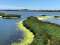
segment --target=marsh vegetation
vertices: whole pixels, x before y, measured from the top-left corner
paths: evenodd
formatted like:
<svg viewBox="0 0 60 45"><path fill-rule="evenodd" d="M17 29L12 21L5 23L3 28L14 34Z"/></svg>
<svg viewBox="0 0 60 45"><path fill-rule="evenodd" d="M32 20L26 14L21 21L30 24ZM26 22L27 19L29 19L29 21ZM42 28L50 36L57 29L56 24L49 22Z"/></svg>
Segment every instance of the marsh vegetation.
<svg viewBox="0 0 60 45"><path fill-rule="evenodd" d="M60 45L60 25L59 25L52 23L47 22L43 22L39 20L35 17L30 17L28 18L24 21L23 22L24 26L28 29L33 33L34 33L35 36L33 42L32 41L31 45Z"/></svg>
<svg viewBox="0 0 60 45"><path fill-rule="evenodd" d="M17 19L21 17L20 15L12 14L0 13L0 18L7 19Z"/></svg>

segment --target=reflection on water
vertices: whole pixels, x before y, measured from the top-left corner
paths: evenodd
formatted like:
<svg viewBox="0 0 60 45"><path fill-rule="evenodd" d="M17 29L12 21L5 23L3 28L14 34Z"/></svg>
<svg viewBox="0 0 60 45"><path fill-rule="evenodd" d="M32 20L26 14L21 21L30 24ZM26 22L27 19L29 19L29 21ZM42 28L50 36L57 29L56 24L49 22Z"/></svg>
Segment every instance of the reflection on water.
<svg viewBox="0 0 60 45"><path fill-rule="evenodd" d="M22 31L18 31L18 32L16 31L20 29L17 29L16 20L4 19L0 19L0 45L8 45L8 44L17 40L21 38L22 40L23 35L22 37L23 33Z"/></svg>

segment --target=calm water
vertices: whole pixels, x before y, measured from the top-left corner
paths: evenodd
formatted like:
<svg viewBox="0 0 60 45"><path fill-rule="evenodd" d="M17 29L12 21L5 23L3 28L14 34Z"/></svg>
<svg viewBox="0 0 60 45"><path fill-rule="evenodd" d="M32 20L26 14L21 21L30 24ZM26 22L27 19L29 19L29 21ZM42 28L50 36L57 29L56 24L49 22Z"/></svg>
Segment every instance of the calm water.
<svg viewBox="0 0 60 45"><path fill-rule="evenodd" d="M4 19L0 19L0 45L7 45L11 43L11 41L14 42L14 41L19 39L20 37L22 40L23 36L22 37L23 33L22 31L18 31L18 32L16 31L20 29L17 29L17 27L16 20Z"/></svg>
<svg viewBox="0 0 60 45"><path fill-rule="evenodd" d="M17 31L19 32L15 31L20 29L17 28L16 20L4 19L0 19L0 45L9 45L7 44L11 43L11 39L13 43L14 40L16 40L20 38L22 39L23 35L23 32L21 31ZM0 11L1 12L3 12L8 13L21 15L20 22L23 18L24 19L30 16L38 16L42 15L55 16L55 15L60 16L60 12L22 12L16 11L18 12L14 11ZM60 24L60 19L49 19L48 21L52 22L53 23Z"/></svg>

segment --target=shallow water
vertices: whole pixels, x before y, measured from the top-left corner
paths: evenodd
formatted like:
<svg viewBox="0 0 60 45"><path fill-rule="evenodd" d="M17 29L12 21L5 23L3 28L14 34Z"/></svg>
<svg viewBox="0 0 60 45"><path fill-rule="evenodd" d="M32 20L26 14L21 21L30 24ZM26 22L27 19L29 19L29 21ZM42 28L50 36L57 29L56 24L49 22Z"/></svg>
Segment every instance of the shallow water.
<svg viewBox="0 0 60 45"><path fill-rule="evenodd" d="M54 23L60 25L60 19L49 19L48 21L52 23Z"/></svg>
<svg viewBox="0 0 60 45"><path fill-rule="evenodd" d="M10 44L10 43L15 41L20 38L22 39L23 37L23 32L21 31L16 32L18 31L16 30L19 30L16 23L17 23L16 20L8 19L0 19L0 45L6 45ZM57 15L60 16L60 12L20 12L16 11L18 12L14 11L0 11L1 12L10 13L14 14L18 14L21 15L21 18L19 19L20 21L30 16L37 16L44 15L53 16ZM48 19L48 21L53 23L60 24L60 19Z"/></svg>
<svg viewBox="0 0 60 45"><path fill-rule="evenodd" d="M8 45L10 42L11 44L11 40L13 42L18 39L21 38L22 40L23 35L22 37L23 33L23 32L18 29L17 28L16 20L4 19L0 19L0 45ZM16 31L19 30L18 32Z"/></svg>

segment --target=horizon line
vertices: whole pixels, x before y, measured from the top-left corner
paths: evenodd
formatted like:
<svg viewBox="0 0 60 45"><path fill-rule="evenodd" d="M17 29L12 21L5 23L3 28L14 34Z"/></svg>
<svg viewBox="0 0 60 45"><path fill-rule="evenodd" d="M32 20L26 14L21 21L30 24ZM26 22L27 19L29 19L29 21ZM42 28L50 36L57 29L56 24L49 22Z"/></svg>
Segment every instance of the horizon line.
<svg viewBox="0 0 60 45"><path fill-rule="evenodd" d="M25 9L28 10L60 10L60 9ZM24 9L0 9L1 10L26 10Z"/></svg>

